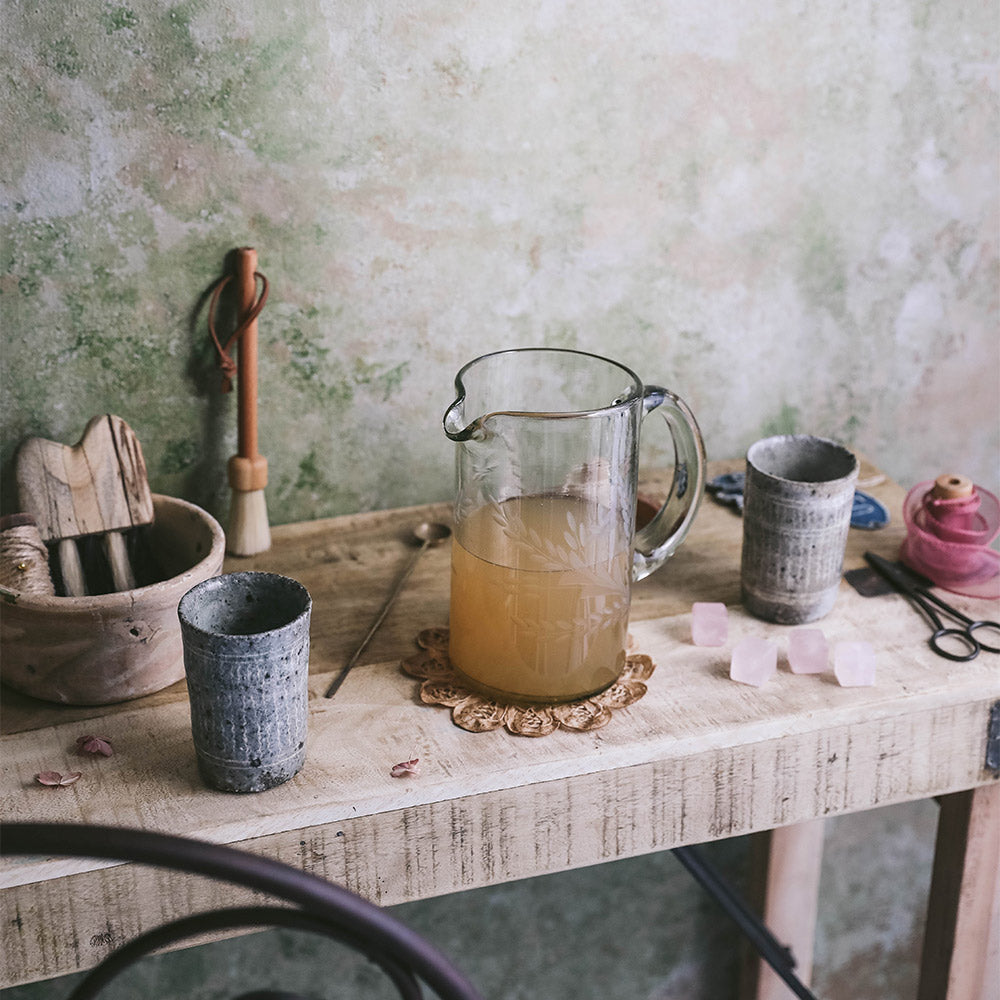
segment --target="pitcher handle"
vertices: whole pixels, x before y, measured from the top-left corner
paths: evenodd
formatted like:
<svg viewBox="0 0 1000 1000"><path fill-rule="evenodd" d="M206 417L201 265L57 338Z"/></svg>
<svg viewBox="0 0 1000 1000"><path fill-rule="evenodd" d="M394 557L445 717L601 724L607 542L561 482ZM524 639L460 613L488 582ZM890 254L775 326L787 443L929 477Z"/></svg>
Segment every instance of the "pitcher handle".
<svg viewBox="0 0 1000 1000"><path fill-rule="evenodd" d="M704 491L706 457L702 437L694 416L683 400L667 389L657 386L644 386L643 418L658 407L666 422L674 445L674 469L673 480L667 498L654 518L635 534L632 580L639 581L658 569L674 552L685 538L693 522Z"/></svg>

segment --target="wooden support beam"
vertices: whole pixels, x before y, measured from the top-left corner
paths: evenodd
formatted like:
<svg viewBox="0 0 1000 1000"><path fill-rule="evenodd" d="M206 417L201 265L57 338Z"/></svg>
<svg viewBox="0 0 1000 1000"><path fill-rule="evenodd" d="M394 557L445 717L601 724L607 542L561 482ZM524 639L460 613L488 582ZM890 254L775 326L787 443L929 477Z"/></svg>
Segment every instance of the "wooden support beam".
<svg viewBox="0 0 1000 1000"><path fill-rule="evenodd" d="M790 948L795 960L795 973L806 986L811 981L818 896L825 824L822 818L755 834L751 837L749 900L778 941ZM790 995L787 987L776 973L754 953L748 953L743 968L740 996L749 1000L786 1000Z"/></svg>
<svg viewBox="0 0 1000 1000"><path fill-rule="evenodd" d="M987 786L942 796L918 994L918 1000L1000 1000L1000 782Z"/></svg>

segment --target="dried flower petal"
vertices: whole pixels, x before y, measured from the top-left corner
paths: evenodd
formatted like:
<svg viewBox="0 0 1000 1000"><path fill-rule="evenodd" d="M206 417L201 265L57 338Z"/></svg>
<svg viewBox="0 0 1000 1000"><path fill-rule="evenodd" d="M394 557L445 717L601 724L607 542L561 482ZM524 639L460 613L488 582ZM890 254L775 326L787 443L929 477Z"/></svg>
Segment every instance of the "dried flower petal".
<svg viewBox="0 0 1000 1000"><path fill-rule="evenodd" d="M60 773L55 771L43 771L36 775L36 780L39 784L47 786L58 787L71 785L82 776L82 772L72 772L66 775Z"/></svg>
<svg viewBox="0 0 1000 1000"><path fill-rule="evenodd" d="M419 774L419 758L415 758L411 760L398 763L392 767L390 772L391 776L396 778Z"/></svg>
<svg viewBox="0 0 1000 1000"><path fill-rule="evenodd" d="M76 745L80 754L88 753L93 754L100 754L106 757L113 755L114 751L110 740L104 737L89 735L77 737Z"/></svg>

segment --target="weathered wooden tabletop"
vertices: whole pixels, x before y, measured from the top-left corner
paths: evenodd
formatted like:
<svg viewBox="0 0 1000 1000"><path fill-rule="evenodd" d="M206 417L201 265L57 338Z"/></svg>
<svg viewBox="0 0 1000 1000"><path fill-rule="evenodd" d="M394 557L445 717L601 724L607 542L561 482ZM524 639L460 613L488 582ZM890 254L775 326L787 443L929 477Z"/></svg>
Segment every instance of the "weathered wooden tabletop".
<svg viewBox="0 0 1000 1000"><path fill-rule="evenodd" d="M102 823L176 832L260 852L323 875L385 905L982 785L993 780L984 765L989 707L1000 698L1000 658L989 654L967 663L946 662L929 651L925 621L898 595L863 598L843 582L835 610L818 624L829 640L868 639L876 649L878 675L875 687L841 688L832 676L792 675L784 659L789 629L754 620L739 605L740 518L706 497L687 541L663 569L634 588L631 635L656 664L646 695L600 730L530 739L498 731L473 735L454 726L448 710L420 703L417 682L399 669L421 629L448 623L449 546L426 551L385 623L334 699L323 699L323 690L360 640L414 550L408 542L410 528L424 519L449 519L447 504L382 512L276 527L269 553L228 563L226 569L265 569L296 577L313 595L308 763L295 779L263 794L238 796L207 790L197 776L184 683L138 701L96 709L49 705L3 690L1 803L4 819ZM194 878L97 861L19 858L0 867L6 986L95 965L113 942L188 911L236 902L234 890ZM891 509L891 526L876 532L850 531L846 568L861 566L866 548L895 559L902 536L902 489L864 462L861 486ZM777 640L780 672L760 690L727 678L732 644L750 634ZM693 601L723 601L730 609L730 642L725 648L697 648L690 643L690 612ZM86 732L112 739L115 756L81 759L75 739ZM84 771L72 787L44 789L34 781L40 770ZM420 775L393 779L392 764L419 757ZM946 595L954 604L995 617L996 606ZM712 463L709 475L740 468L740 462ZM643 489L655 497L665 484L652 478Z"/></svg>

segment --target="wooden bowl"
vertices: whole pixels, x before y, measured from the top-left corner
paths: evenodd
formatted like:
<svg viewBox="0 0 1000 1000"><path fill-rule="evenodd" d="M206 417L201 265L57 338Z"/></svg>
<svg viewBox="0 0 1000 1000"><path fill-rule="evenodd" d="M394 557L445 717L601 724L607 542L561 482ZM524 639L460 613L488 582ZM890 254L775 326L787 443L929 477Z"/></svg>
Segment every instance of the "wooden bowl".
<svg viewBox="0 0 1000 1000"><path fill-rule="evenodd" d="M63 597L20 594L8 596L0 611L0 648L3 682L22 693L47 701L78 705L103 705L137 698L173 684L184 676L182 645L177 609L180 598L194 585L220 573L224 559L225 536L218 522L202 508L180 499L154 494L154 520L144 540L152 558L160 568L160 581L125 592L79 597Z"/></svg>

